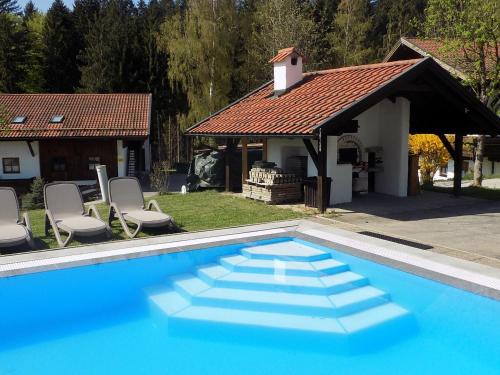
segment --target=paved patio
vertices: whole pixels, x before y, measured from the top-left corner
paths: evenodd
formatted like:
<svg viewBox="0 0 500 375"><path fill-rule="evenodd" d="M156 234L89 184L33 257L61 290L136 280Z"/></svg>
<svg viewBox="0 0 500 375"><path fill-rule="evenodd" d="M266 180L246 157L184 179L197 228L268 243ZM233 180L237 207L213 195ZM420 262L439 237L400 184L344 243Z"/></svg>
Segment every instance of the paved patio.
<svg viewBox="0 0 500 375"><path fill-rule="evenodd" d="M466 197L456 198L447 194L424 191L421 195L415 197L401 198L377 194L372 194L355 197L351 203L337 206L335 210L339 215L332 218L336 225L355 232L367 232L374 237L378 234L416 242L415 246L431 251L442 253L460 258L494 266L500 268L500 201L492 201Z"/></svg>

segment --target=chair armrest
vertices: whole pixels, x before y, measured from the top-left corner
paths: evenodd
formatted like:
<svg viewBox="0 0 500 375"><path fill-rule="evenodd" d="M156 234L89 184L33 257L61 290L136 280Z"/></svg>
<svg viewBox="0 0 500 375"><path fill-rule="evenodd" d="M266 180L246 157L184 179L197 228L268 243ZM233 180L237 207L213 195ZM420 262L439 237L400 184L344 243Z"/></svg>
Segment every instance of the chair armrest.
<svg viewBox="0 0 500 375"><path fill-rule="evenodd" d="M153 199L149 201L147 205L147 209L150 210L153 208L157 211L161 213L163 213L163 212L160 207L156 200Z"/></svg>
<svg viewBox="0 0 500 375"><path fill-rule="evenodd" d="M111 207L118 216L122 216L123 215L117 204L114 202L110 202L110 209Z"/></svg>
<svg viewBox="0 0 500 375"><path fill-rule="evenodd" d="M30 233L32 232L30 220L28 215L27 212L24 212L23 215L23 223L26 227Z"/></svg>
<svg viewBox="0 0 500 375"><path fill-rule="evenodd" d="M99 212L97 208L94 204L91 204L88 209L87 214L88 216L92 216L92 213L94 217L102 221L102 219Z"/></svg>

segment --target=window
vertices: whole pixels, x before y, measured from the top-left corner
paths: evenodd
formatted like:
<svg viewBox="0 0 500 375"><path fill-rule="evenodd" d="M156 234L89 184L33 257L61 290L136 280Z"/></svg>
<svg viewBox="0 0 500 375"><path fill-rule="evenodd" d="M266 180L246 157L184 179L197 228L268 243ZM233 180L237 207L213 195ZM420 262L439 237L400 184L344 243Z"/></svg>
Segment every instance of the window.
<svg viewBox="0 0 500 375"><path fill-rule="evenodd" d="M64 119L64 116L62 115L55 115L51 117L50 122L51 123L62 123Z"/></svg>
<svg viewBox="0 0 500 375"><path fill-rule="evenodd" d="M26 116L16 116L12 118L11 123L14 124L21 124L25 123L25 122L27 118Z"/></svg>
<svg viewBox="0 0 500 375"><path fill-rule="evenodd" d="M3 169L3 173L6 174L15 174L20 173L20 162L19 158L4 158L2 159Z"/></svg>
<svg viewBox="0 0 500 375"><path fill-rule="evenodd" d="M295 66L295 64L296 66L298 62L298 58L296 57L292 57L291 60L291 64Z"/></svg>
<svg viewBox="0 0 500 375"><path fill-rule="evenodd" d="M92 171L96 169L96 166L100 165L100 156L89 156L88 159L88 169Z"/></svg>
<svg viewBox="0 0 500 375"><path fill-rule="evenodd" d="M66 162L65 158L61 157L57 157L53 159L52 166L52 170L55 172L62 172L66 171Z"/></svg>

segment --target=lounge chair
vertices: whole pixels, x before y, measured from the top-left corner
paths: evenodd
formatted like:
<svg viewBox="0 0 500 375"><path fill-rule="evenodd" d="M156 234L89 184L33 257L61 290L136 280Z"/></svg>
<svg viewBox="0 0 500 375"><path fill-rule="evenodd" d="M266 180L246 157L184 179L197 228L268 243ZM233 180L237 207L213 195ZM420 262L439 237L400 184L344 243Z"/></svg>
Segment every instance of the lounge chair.
<svg viewBox="0 0 500 375"><path fill-rule="evenodd" d="M110 200L109 225L115 218L115 213L118 218L126 234L131 238L135 237L144 227L152 228L157 227L168 226L172 227L175 225L172 217L162 212L161 208L155 200L150 200L146 209L143 193L139 182L136 178L130 177L117 177L109 179L109 196ZM129 227L127 221L138 226L133 232ZM150 210L154 207L155 211Z"/></svg>
<svg viewBox="0 0 500 375"><path fill-rule="evenodd" d="M111 237L111 229L101 218L98 211L94 205L90 205L86 214L82 196L78 187L75 183L67 182L59 183L55 182L44 185L44 196L46 213L45 218L45 232L47 236L51 226L58 243L61 247L65 247L75 236L82 236L86 237L104 234L109 238ZM68 234L67 238L63 241L61 237L60 229ZM95 217L91 217L92 213Z"/></svg>
<svg viewBox="0 0 500 375"><path fill-rule="evenodd" d="M19 211L19 202L14 189L9 187L0 187L0 247L9 247L27 243L33 249L35 248L29 218L25 212L20 220Z"/></svg>

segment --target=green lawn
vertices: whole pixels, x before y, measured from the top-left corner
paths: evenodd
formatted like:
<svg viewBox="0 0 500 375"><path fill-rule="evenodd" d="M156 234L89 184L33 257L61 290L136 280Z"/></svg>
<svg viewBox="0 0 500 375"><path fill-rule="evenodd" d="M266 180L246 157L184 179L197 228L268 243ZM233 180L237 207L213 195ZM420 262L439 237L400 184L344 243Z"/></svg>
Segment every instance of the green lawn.
<svg viewBox="0 0 500 375"><path fill-rule="evenodd" d="M494 189L483 187L475 187L469 186L471 187L462 187L462 195L477 198L492 200L500 200L500 189ZM453 188L449 187L441 187L433 186L431 187L424 187L425 191L426 190L437 192L453 194Z"/></svg>
<svg viewBox="0 0 500 375"><path fill-rule="evenodd" d="M306 216L304 214L254 201L212 191L190 193L186 195L172 194L155 197L163 211L173 216L174 220L182 231L195 231L269 222L274 221L300 218ZM30 218L37 247L41 249L56 248L58 244L52 234L45 236L44 231L44 210L33 210L28 212ZM113 240L126 238L117 219L116 219L111 227L114 233ZM103 219L108 220L108 205L100 204L98 208ZM168 231L150 231L146 233L141 233L138 237L168 233ZM105 238L97 238L92 241L105 241ZM79 244L79 241L72 241L70 246Z"/></svg>

